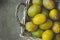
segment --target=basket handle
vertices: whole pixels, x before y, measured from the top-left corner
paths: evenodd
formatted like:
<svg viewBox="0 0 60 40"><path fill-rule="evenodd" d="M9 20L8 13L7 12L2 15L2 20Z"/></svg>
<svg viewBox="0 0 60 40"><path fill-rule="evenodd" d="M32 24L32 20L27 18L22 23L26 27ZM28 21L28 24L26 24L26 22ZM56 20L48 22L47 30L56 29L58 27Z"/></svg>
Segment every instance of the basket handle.
<svg viewBox="0 0 60 40"><path fill-rule="evenodd" d="M26 8L26 4L24 3L18 3L16 7L16 13L15 11L16 15L16 18L19 25L20 23L20 26L26 26L20 22L18 14L19 9L21 5L25 6Z"/></svg>

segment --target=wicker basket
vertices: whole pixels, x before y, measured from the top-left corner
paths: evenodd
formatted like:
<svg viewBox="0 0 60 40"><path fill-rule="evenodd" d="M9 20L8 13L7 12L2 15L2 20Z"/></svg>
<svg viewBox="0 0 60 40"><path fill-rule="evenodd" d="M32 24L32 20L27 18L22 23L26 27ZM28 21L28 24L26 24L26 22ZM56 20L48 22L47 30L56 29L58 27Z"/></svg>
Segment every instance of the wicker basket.
<svg viewBox="0 0 60 40"><path fill-rule="evenodd" d="M31 4L31 0L26 0L26 3L18 3L18 5L16 7L16 13L15 11L16 15L17 21L20 25L21 29L20 37L24 37L28 40L42 40L40 38L36 38L31 36L31 33L25 30L25 25L26 21L28 21L27 11L29 7ZM23 19L22 17L21 23L18 16L18 11L20 10L18 10L21 5L24 5L25 6L23 14ZM58 0L57 2L59 2Z"/></svg>

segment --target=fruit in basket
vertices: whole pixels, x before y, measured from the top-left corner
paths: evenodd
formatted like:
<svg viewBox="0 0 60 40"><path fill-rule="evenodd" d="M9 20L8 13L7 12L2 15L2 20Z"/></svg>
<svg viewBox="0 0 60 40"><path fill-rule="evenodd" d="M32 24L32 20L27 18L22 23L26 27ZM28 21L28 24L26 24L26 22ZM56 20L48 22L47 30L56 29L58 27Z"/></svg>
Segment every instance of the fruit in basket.
<svg viewBox="0 0 60 40"><path fill-rule="evenodd" d="M28 16L33 17L40 12L40 8L41 9L39 5L34 5L30 6L30 8L28 10Z"/></svg>
<svg viewBox="0 0 60 40"><path fill-rule="evenodd" d="M60 11L60 1L58 4L58 8Z"/></svg>
<svg viewBox="0 0 60 40"><path fill-rule="evenodd" d="M59 33L60 31L60 23L59 22L55 22L52 29L55 33Z"/></svg>
<svg viewBox="0 0 60 40"><path fill-rule="evenodd" d="M58 20L59 18L58 14L58 10L56 9L52 9L49 14L50 18L54 20Z"/></svg>
<svg viewBox="0 0 60 40"><path fill-rule="evenodd" d="M54 0L43 0L43 6L48 9L53 9L55 5L53 1Z"/></svg>
<svg viewBox="0 0 60 40"><path fill-rule="evenodd" d="M42 5L42 0L32 0L33 6L34 4L38 5Z"/></svg>
<svg viewBox="0 0 60 40"><path fill-rule="evenodd" d="M57 34L56 36L56 40L60 40L60 34Z"/></svg>
<svg viewBox="0 0 60 40"><path fill-rule="evenodd" d="M26 28L26 30L30 32L31 32L35 31L38 27L34 24L31 22L26 22L26 26L25 24Z"/></svg>
<svg viewBox="0 0 60 40"><path fill-rule="evenodd" d="M42 37L42 33L45 31L39 29L39 30L32 32L32 36L37 37L37 38Z"/></svg>
<svg viewBox="0 0 60 40"><path fill-rule="evenodd" d="M47 20L45 23L40 25L39 28L43 29L44 30L50 29L52 26L52 21L51 20Z"/></svg>
<svg viewBox="0 0 60 40"><path fill-rule="evenodd" d="M46 16L43 14L38 14L34 16L32 20L34 24L38 25L44 23L46 20Z"/></svg>
<svg viewBox="0 0 60 40"><path fill-rule="evenodd" d="M44 7L42 10L42 14L44 14L47 18L49 14L49 11L46 9Z"/></svg>
<svg viewBox="0 0 60 40"><path fill-rule="evenodd" d="M45 30L47 31L43 32L42 36L42 40L52 40L53 36L53 32L50 30Z"/></svg>

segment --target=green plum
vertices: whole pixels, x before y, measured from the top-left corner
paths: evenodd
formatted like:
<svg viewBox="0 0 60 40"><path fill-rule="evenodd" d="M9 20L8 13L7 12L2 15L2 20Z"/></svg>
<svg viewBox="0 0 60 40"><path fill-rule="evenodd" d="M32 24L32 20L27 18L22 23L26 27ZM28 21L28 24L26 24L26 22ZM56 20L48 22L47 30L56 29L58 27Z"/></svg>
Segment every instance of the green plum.
<svg viewBox="0 0 60 40"><path fill-rule="evenodd" d="M52 21L48 19L45 23L40 25L39 28L43 29L44 30L50 29L52 26Z"/></svg>
<svg viewBox="0 0 60 40"><path fill-rule="evenodd" d="M45 31L39 29L39 30L32 32L32 36L37 37L37 38L42 37L42 33Z"/></svg>
<svg viewBox="0 0 60 40"><path fill-rule="evenodd" d="M41 9L39 5L34 5L30 6L30 8L28 10L28 16L33 17L40 12Z"/></svg>
<svg viewBox="0 0 60 40"><path fill-rule="evenodd" d="M26 25L25 26L27 31L32 32L36 30L37 30L38 27L36 27L38 26L31 22L26 22Z"/></svg>
<svg viewBox="0 0 60 40"><path fill-rule="evenodd" d="M60 1L58 4L58 8L60 11Z"/></svg>
<svg viewBox="0 0 60 40"><path fill-rule="evenodd" d="M49 11L47 9L43 8L42 10L42 14L44 14L47 18L49 15Z"/></svg>
<svg viewBox="0 0 60 40"><path fill-rule="evenodd" d="M52 40L53 36L53 34L52 30L45 30L47 31L43 32L42 36L42 40Z"/></svg>
<svg viewBox="0 0 60 40"><path fill-rule="evenodd" d="M32 0L32 3L38 5L42 5L43 1L41 0Z"/></svg>
<svg viewBox="0 0 60 40"><path fill-rule="evenodd" d="M56 36L56 40L60 40L60 34L57 34Z"/></svg>
<svg viewBox="0 0 60 40"><path fill-rule="evenodd" d="M59 33L60 31L60 23L58 22L54 22L53 28L52 29L55 33Z"/></svg>
<svg viewBox="0 0 60 40"><path fill-rule="evenodd" d="M43 0L43 5L46 9L50 9L49 10L54 8L55 6L54 1L52 0Z"/></svg>

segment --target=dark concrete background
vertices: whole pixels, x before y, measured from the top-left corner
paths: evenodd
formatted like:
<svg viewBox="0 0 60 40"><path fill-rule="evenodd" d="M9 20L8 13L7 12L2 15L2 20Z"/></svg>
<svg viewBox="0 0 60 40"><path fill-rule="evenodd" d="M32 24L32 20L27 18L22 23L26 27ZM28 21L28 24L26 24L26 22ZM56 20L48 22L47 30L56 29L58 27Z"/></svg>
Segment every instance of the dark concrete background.
<svg viewBox="0 0 60 40"><path fill-rule="evenodd" d="M16 20L15 15L15 9L16 5L20 2L25 2L27 0L0 0L0 40L25 40L25 39L20 37L19 35L20 31L20 27ZM20 18L22 18L22 10L20 10L19 13L20 14ZM23 9L22 7L21 9Z"/></svg>

